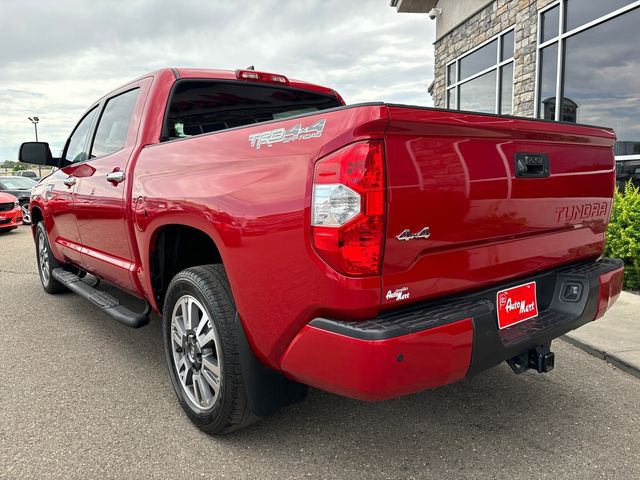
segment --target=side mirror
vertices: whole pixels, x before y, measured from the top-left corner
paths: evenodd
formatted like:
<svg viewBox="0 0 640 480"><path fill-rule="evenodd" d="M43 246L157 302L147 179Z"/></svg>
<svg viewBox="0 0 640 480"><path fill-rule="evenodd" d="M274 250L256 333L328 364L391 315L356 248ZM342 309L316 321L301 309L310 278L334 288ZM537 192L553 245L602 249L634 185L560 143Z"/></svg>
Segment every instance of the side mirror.
<svg viewBox="0 0 640 480"><path fill-rule="evenodd" d="M21 145L19 152L19 160L20 162L38 165L54 166L58 166L58 159L52 157L51 151L48 143L44 142L26 142Z"/></svg>

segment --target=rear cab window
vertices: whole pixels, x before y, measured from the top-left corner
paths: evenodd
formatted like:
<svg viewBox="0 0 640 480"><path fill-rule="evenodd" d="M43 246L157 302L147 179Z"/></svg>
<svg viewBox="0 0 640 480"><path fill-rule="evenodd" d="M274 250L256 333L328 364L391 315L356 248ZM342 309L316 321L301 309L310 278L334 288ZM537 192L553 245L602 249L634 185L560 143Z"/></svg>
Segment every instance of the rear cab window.
<svg viewBox="0 0 640 480"><path fill-rule="evenodd" d="M170 101L163 140L168 140L209 133L252 124L274 120L279 120L296 115L316 112L342 105L336 97L307 90L250 83L213 80L180 80L176 86Z"/></svg>

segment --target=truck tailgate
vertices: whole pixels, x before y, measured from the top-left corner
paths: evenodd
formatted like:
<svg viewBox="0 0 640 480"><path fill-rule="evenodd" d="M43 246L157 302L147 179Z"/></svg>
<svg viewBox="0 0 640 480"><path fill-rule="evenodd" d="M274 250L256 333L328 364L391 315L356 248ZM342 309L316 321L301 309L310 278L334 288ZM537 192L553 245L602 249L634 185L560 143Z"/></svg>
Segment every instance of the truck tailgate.
<svg viewBox="0 0 640 480"><path fill-rule="evenodd" d="M390 120L385 136L388 195L387 229L382 275L382 304L403 303L478 288L579 260L598 257L601 253L610 212L614 185L613 131L607 129L512 118L389 105Z"/></svg>

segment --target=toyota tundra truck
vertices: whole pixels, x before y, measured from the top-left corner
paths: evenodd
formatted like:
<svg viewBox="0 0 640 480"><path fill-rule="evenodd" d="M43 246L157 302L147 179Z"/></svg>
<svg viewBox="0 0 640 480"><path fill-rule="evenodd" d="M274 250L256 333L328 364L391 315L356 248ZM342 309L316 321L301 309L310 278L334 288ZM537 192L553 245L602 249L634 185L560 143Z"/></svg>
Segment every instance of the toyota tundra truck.
<svg viewBox="0 0 640 480"><path fill-rule="evenodd" d="M449 384L506 361L515 372L547 372L555 366L551 340L601 317L619 296L624 272L621 261L602 257L615 183L613 147L616 138L612 129L512 117L381 103L347 105L334 90L270 73L248 70L169 69L158 70L115 90L91 105L72 131L59 158L54 158L47 143L26 142L20 149L21 161L58 167L32 190L30 207L40 281L48 294L72 290L118 321L135 329L148 323L153 311L161 316L167 365L179 403L196 427L213 434L231 432L304 398L309 386L364 401L379 401ZM138 311L98 287L97 278L143 300Z"/></svg>

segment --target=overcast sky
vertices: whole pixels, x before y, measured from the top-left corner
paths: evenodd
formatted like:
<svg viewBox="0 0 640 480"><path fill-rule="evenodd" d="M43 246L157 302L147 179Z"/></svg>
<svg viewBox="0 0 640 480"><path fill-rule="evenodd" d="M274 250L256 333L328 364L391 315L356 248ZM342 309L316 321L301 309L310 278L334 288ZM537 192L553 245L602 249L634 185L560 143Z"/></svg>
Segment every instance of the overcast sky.
<svg viewBox="0 0 640 480"><path fill-rule="evenodd" d="M268 0L0 0L0 112L3 121L0 127L0 161L16 159L19 143L34 139L33 127L26 117L40 116L39 139L50 143L54 154L58 154L66 138L84 110L103 94L144 73L166 66L234 69L254 64L256 69L274 72L334 88L350 103L378 100L423 105L433 104L426 88L433 78L433 59L434 23L424 14L398 14L386 0Z"/></svg>

